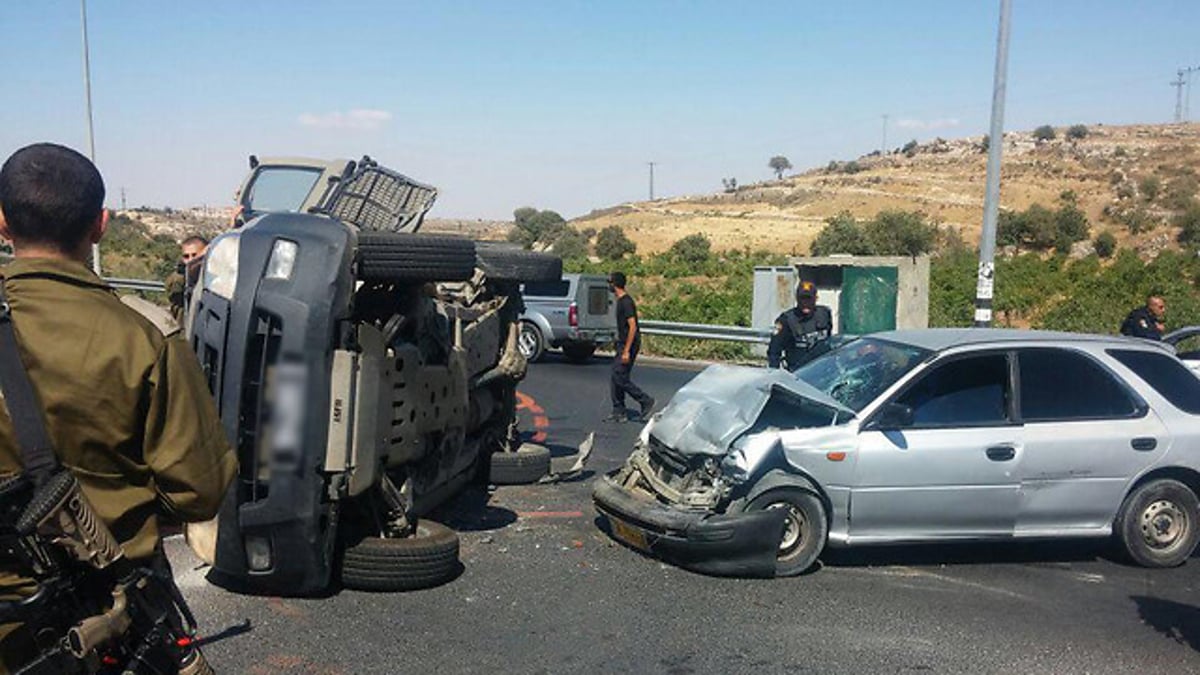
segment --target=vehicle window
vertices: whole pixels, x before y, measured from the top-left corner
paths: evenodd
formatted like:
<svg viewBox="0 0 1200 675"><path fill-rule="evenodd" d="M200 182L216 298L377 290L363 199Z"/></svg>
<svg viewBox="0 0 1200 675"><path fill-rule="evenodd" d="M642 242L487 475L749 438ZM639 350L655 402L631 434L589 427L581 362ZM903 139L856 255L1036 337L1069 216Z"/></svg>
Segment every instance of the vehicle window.
<svg viewBox="0 0 1200 675"><path fill-rule="evenodd" d="M1108 354L1136 373L1144 381L1176 407L1191 414L1200 414L1200 379L1177 360L1166 355L1147 351L1108 349Z"/></svg>
<svg viewBox="0 0 1200 675"><path fill-rule="evenodd" d="M929 356L931 352L917 347L871 338L857 338L810 361L795 372L795 377L826 393L857 413L881 395L884 391Z"/></svg>
<svg viewBox="0 0 1200 675"><path fill-rule="evenodd" d="M1182 359L1193 359L1200 360L1200 334L1195 334L1178 340L1174 345L1178 357Z"/></svg>
<svg viewBox="0 0 1200 675"><path fill-rule="evenodd" d="M607 314L609 305L609 293L606 286L589 286L587 300L588 313L594 315L603 315Z"/></svg>
<svg viewBox="0 0 1200 675"><path fill-rule="evenodd" d="M263 213L270 212L291 212L298 211L322 173L320 169L286 167L262 169L255 178L251 187L248 207L253 212Z"/></svg>
<svg viewBox="0 0 1200 675"><path fill-rule="evenodd" d="M1000 425L1009 423L1007 411L1008 371L1007 359L1002 353L956 359L935 367L899 398L898 402L911 407L913 414L913 427Z"/></svg>
<svg viewBox="0 0 1200 675"><path fill-rule="evenodd" d="M1129 417L1137 414L1140 406L1126 387L1096 361L1078 352L1060 349L1025 349L1019 355L1021 417L1026 421L1062 421Z"/></svg>
<svg viewBox="0 0 1200 675"><path fill-rule="evenodd" d="M569 293L570 283L564 279L559 281L537 282L526 283L523 288L523 294L527 296L548 297L567 297Z"/></svg>

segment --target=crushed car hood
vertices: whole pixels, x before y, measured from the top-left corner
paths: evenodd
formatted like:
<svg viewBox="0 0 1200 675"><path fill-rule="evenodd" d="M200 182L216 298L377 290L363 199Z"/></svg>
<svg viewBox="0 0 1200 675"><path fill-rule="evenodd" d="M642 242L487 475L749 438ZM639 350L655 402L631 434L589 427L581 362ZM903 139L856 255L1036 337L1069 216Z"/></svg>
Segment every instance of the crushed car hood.
<svg viewBox="0 0 1200 675"><path fill-rule="evenodd" d="M735 440L754 425L773 393L780 390L829 409L832 417L838 411L854 416L854 412L827 394L781 370L721 365L712 365L702 372L676 393L668 405L656 418L650 430L652 437L683 455L723 456Z"/></svg>

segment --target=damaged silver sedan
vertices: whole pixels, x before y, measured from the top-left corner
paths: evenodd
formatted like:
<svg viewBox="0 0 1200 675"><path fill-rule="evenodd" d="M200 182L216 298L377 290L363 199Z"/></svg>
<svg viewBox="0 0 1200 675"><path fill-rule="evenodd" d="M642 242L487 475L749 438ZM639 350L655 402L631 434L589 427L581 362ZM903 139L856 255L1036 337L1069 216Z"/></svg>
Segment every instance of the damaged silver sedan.
<svg viewBox="0 0 1200 675"><path fill-rule="evenodd" d="M593 501L613 536L630 546L705 573L745 576L791 576L811 568L824 548L887 543L1116 536L1134 562L1151 568L1181 565L1196 547L1200 527L1200 383L1165 346L1130 339L1028 331L963 329L884 332L857 339L807 364L796 373L730 366L712 366L691 380L645 428L625 465L597 481Z"/></svg>

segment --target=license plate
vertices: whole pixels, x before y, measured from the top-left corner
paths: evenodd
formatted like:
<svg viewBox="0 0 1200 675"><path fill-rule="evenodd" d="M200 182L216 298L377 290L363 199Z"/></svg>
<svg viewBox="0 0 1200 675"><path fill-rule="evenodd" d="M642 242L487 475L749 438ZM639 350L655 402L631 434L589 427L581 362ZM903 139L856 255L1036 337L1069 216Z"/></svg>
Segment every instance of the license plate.
<svg viewBox="0 0 1200 675"><path fill-rule="evenodd" d="M614 518L609 518L609 522L612 527L612 531L615 537L630 546L643 551L647 551L649 547L647 543L645 533L622 522Z"/></svg>

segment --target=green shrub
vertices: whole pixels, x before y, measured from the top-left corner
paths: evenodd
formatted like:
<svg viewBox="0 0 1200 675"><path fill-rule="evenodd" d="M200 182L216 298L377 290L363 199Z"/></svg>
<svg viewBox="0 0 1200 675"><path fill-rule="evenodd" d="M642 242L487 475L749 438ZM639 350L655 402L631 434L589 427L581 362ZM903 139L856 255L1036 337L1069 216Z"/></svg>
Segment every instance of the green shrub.
<svg viewBox="0 0 1200 675"><path fill-rule="evenodd" d="M1097 255L1101 258L1105 259L1110 258L1116 249L1116 240L1114 235L1110 231L1105 231L1098 234L1093 243Z"/></svg>
<svg viewBox="0 0 1200 675"><path fill-rule="evenodd" d="M1053 127L1049 125L1044 125L1035 129L1033 133L1033 138L1039 142L1053 140L1056 136L1056 134Z"/></svg>
<svg viewBox="0 0 1200 675"><path fill-rule="evenodd" d="M1175 223L1181 229L1177 237L1179 243L1192 249L1200 248L1200 204L1193 203L1185 212L1176 218Z"/></svg>
<svg viewBox="0 0 1200 675"><path fill-rule="evenodd" d="M1085 138L1088 134L1087 126L1078 124L1076 125L1072 125L1068 130L1066 134L1067 139L1076 140Z"/></svg>
<svg viewBox="0 0 1200 675"><path fill-rule="evenodd" d="M918 150L918 142L914 139L908 142L901 148L901 152L907 157L914 157Z"/></svg>
<svg viewBox="0 0 1200 675"><path fill-rule="evenodd" d="M598 233L595 247L595 251L598 256L607 260L619 260L636 252L636 245L628 237L620 226L612 225L605 228Z"/></svg>
<svg viewBox="0 0 1200 675"><path fill-rule="evenodd" d="M825 256L835 254L868 255L872 253L872 248L865 231L861 224L848 212L843 212L826 220L826 225L811 244L811 254L815 256Z"/></svg>
<svg viewBox="0 0 1200 675"><path fill-rule="evenodd" d="M1152 175L1144 178L1139 182L1139 190L1146 202L1153 202L1160 192L1161 186L1161 182L1157 176Z"/></svg>
<svg viewBox="0 0 1200 675"><path fill-rule="evenodd" d="M678 240L669 248L669 253L685 263L699 264L709 260L711 253L711 242L703 233L697 233Z"/></svg>

